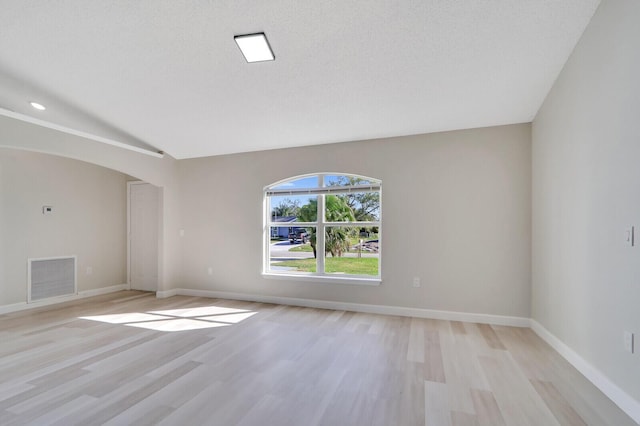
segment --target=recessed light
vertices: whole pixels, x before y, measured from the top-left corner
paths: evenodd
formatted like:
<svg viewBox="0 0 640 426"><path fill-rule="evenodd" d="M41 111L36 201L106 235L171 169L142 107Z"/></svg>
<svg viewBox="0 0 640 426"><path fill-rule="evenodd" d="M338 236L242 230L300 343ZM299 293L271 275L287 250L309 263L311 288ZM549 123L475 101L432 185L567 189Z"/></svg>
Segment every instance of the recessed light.
<svg viewBox="0 0 640 426"><path fill-rule="evenodd" d="M234 36L235 41L242 52L247 62L252 63L252 62L271 61L275 59L275 57L264 33L258 33L254 34L250 34Z"/></svg>
<svg viewBox="0 0 640 426"><path fill-rule="evenodd" d="M30 102L30 104L33 108L38 110L43 111L47 108L46 107L39 103L35 102Z"/></svg>

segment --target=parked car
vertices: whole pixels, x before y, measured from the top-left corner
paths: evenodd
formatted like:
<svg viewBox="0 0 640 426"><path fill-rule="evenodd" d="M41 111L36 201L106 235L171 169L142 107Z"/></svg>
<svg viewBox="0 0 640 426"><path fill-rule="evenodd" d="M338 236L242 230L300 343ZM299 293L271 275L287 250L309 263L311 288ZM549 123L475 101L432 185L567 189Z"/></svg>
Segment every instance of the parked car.
<svg viewBox="0 0 640 426"><path fill-rule="evenodd" d="M294 228L289 234L289 240L290 244L293 244L297 242L304 244L308 241L309 237L309 235L306 229L302 228Z"/></svg>

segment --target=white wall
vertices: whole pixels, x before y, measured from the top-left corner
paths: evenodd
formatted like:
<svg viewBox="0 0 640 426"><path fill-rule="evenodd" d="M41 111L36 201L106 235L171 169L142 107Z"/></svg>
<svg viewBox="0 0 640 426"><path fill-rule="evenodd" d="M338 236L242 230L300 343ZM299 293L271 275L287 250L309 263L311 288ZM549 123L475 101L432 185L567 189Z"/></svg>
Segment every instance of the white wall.
<svg viewBox="0 0 640 426"><path fill-rule="evenodd" d="M533 229L532 304L533 318L632 397L640 402L640 349L633 355L623 350L623 330L633 331L640 341L640 240L635 248L626 247L623 240L624 228L634 224L640 238L640 5L637 0L604 0L540 110L533 124Z"/></svg>
<svg viewBox="0 0 640 426"><path fill-rule="evenodd" d="M163 202L160 214L161 230L159 237L159 290L166 290L179 280L179 254L178 228L180 207L177 201L178 185L175 178L176 160L166 154L162 159L98 142L92 140L28 123L4 116L0 116L0 146L51 154L80 160L122 172L160 187Z"/></svg>
<svg viewBox="0 0 640 426"><path fill-rule="evenodd" d="M182 279L176 285L183 288L293 297L526 317L530 316L530 231L531 227L530 124L491 128L223 156L180 161L178 165L181 191L182 225L186 233L181 242L183 257ZM383 179L383 284L376 287L294 282L261 278L263 187L281 179L301 174L324 171L353 173ZM422 278L422 288L413 288L411 284L414 275ZM209 266L213 268L213 277L206 274Z"/></svg>
<svg viewBox="0 0 640 426"><path fill-rule="evenodd" d="M0 115L0 147L13 148L51 154L81 160L128 174L142 180L161 187L173 185L174 180L173 170L176 160L165 154L163 158L154 157L82 137L40 126L5 116Z"/></svg>
<svg viewBox="0 0 640 426"><path fill-rule="evenodd" d="M104 168L79 161L43 154L11 149L0 148L0 306L25 302L27 297L27 258L78 255L78 291L85 291L126 283L126 175ZM42 215L43 205L53 206L53 214ZM86 274L86 267L92 267L93 271L91 275Z"/></svg>

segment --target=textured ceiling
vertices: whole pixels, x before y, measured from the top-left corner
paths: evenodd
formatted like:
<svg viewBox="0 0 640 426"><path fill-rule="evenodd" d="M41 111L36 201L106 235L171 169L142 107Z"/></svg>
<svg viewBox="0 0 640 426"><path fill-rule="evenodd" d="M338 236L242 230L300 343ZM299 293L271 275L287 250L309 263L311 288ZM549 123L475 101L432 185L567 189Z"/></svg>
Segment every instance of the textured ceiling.
<svg viewBox="0 0 640 426"><path fill-rule="evenodd" d="M598 5L598 0L408 0L326 1L290 0L178 1L172 0L52 1L2 0L0 10L0 108L129 144L162 150L179 159L230 153L498 125L531 121ZM233 35L265 31L277 58L272 62L247 64L234 42ZM29 100L39 100L49 108L41 114L28 106Z"/></svg>

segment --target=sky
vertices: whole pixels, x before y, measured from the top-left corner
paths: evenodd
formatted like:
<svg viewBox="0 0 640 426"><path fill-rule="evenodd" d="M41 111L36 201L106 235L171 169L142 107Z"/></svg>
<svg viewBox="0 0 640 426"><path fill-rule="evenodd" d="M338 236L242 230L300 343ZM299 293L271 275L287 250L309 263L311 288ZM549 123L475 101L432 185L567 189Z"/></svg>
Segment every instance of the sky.
<svg viewBox="0 0 640 426"><path fill-rule="evenodd" d="M287 189L310 188L315 188L319 186L319 182L318 175L313 175L300 178L301 179L291 180L269 187L269 189ZM280 196L271 196L271 209L272 209L278 206L286 200L298 201L300 207L308 203L312 199L316 199L318 195L284 195ZM346 175L325 175L324 178L325 186L330 186L338 184L340 178ZM373 179L363 180L360 182L364 184L372 182L377 182Z"/></svg>

